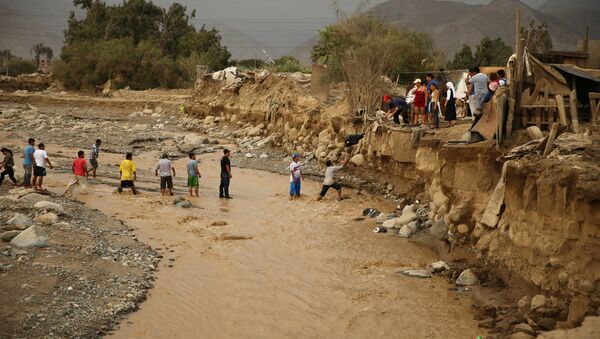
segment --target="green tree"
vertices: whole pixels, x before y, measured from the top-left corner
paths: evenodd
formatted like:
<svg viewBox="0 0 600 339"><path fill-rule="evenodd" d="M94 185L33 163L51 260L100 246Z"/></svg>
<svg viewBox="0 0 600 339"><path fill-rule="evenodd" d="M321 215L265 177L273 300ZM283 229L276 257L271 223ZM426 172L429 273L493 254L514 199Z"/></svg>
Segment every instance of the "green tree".
<svg viewBox="0 0 600 339"><path fill-rule="evenodd" d="M503 66L507 63L508 59L513 52L511 47L506 44L501 38L492 39L488 37L484 37L479 44L476 49L475 56L475 65L484 66Z"/></svg>
<svg viewBox="0 0 600 339"><path fill-rule="evenodd" d="M72 12L68 21L68 27L65 33L65 45L61 52L61 60L55 69L54 75L70 88L81 88L99 86L111 78L123 86L139 89L154 87L177 87L191 84L195 79L195 64L208 65L212 70L228 66L231 55L225 46L221 46L221 38L217 30L204 28L196 29L192 23L196 12L188 13L186 7L178 3L173 3L168 9L164 9L147 0L124 0L121 4L109 5L99 0L74 0L74 4L84 12L84 16L77 16Z"/></svg>
<svg viewBox="0 0 600 339"><path fill-rule="evenodd" d="M543 54L551 50L553 46L552 38L548 30L547 22L538 23L534 20L530 20L528 28L521 28L521 36L526 39L526 46L531 53L536 54Z"/></svg>
<svg viewBox="0 0 600 339"><path fill-rule="evenodd" d="M399 29L370 12L366 12L345 18L337 23L329 26L319 32L319 39L313 48L311 55L313 62L328 65L328 77L333 81L340 81L344 80L342 71L344 58L356 53L368 54L372 53L377 54L384 50L391 50L390 55L386 56L384 71L387 75L405 72L419 71L437 68L438 53L433 46L433 41L428 34L415 32L408 29ZM371 41L378 46L366 46L364 41Z"/></svg>
<svg viewBox="0 0 600 339"><path fill-rule="evenodd" d="M449 65L449 69L467 69L475 65L475 58L473 55L472 49L468 44L463 44L461 49L455 53L453 61Z"/></svg>

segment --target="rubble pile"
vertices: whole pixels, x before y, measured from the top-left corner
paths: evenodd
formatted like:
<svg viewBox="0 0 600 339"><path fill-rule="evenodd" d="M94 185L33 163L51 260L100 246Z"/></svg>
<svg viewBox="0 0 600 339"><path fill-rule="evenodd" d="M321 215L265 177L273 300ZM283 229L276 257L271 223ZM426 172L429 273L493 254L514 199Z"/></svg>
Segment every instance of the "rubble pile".
<svg viewBox="0 0 600 339"><path fill-rule="evenodd" d="M36 193L29 189L16 188L9 191L2 189L0 200L0 270L3 282L4 299L1 313L3 320L2 333L18 337L95 337L104 333L108 333L121 316L135 310L153 284L153 273L160 259L157 253L137 241L133 231L121 223L98 212L87 209L78 203L50 195Z"/></svg>

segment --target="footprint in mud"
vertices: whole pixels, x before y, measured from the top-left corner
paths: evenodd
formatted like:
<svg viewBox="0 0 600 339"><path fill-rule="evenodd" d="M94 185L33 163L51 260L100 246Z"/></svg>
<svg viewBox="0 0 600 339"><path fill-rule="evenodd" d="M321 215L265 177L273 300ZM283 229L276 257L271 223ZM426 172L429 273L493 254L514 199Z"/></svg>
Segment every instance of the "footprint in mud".
<svg viewBox="0 0 600 339"><path fill-rule="evenodd" d="M222 234L214 238L216 239L213 240L220 241L227 241L246 240L250 240L254 237L235 235L230 234L224 233L226 234Z"/></svg>

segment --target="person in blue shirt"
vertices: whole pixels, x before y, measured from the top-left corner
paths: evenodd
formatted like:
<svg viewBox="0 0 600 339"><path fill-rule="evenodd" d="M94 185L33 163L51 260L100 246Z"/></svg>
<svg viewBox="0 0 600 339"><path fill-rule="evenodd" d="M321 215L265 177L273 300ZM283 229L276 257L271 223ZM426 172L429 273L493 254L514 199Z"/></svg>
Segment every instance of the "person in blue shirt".
<svg viewBox="0 0 600 339"><path fill-rule="evenodd" d="M35 146L35 139L29 137L28 141L28 145L25 147L23 155L24 155L23 164L24 172L23 185L27 188L31 187L31 180L33 172L33 166L35 162L33 155L35 151L34 144Z"/></svg>
<svg viewBox="0 0 600 339"><path fill-rule="evenodd" d="M388 111L386 117L388 120L390 116L393 116L394 124L400 124L400 115L402 115L404 123L407 124L409 123L407 114L408 110L408 105L405 100L398 98L393 98L389 95L384 95L384 102L388 107Z"/></svg>

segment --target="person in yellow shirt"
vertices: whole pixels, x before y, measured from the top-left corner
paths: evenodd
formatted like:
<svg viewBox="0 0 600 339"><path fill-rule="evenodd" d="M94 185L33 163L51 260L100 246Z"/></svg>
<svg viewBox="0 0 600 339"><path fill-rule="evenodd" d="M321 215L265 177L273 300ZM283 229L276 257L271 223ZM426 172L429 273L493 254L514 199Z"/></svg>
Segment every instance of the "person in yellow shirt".
<svg viewBox="0 0 600 339"><path fill-rule="evenodd" d="M136 180L136 169L135 165L132 160L133 154L130 152L126 154L126 159L121 162L119 169L120 174L121 178L121 186L117 189L120 194L124 188L131 188L134 196L137 192L134 185L134 181Z"/></svg>

